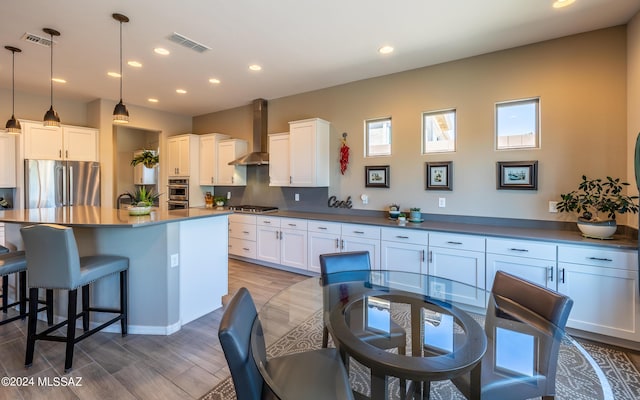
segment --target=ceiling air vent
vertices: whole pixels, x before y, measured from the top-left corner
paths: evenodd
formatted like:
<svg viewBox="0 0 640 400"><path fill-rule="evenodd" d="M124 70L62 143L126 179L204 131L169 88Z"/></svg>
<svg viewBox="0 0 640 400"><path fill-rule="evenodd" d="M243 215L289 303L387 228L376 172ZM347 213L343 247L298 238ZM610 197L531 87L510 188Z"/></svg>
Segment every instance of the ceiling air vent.
<svg viewBox="0 0 640 400"><path fill-rule="evenodd" d="M28 42L40 45L46 47L50 47L51 45L51 40L48 38L43 37L30 33L26 32L21 39L27 42Z"/></svg>
<svg viewBox="0 0 640 400"><path fill-rule="evenodd" d="M168 37L169 40L182 46L193 50L197 52L202 53L206 51L211 49L211 48L203 44L197 42L185 36L175 32Z"/></svg>

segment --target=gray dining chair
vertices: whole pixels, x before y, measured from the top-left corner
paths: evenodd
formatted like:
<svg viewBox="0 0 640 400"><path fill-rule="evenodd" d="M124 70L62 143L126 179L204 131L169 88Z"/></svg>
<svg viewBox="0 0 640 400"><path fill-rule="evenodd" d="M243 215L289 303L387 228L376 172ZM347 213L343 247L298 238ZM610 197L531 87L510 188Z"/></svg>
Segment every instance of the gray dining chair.
<svg viewBox="0 0 640 400"><path fill-rule="evenodd" d="M492 299L489 303L485 321L485 330L488 340L488 346L481 367L481 398L489 400L513 400L540 397L545 400L554 399L559 347L573 302L569 297L502 271L497 271L492 289ZM531 356L536 366L530 366L534 373L524 373L510 370L497 362L496 352L499 347L497 343L499 329L526 336L535 347ZM467 374L451 380L455 386L469 399L471 391L470 376Z"/></svg>
<svg viewBox="0 0 640 400"><path fill-rule="evenodd" d="M129 258L113 255L97 255L80 257L72 228L51 224L41 224L21 228L21 233L25 247L29 293L29 298L37 298L39 287L49 290L64 290L68 291L67 319L44 330L37 334L37 301L29 302L29 306L25 363L26 368L32 366L36 340L66 342L65 363L65 372L72 368L73 356L75 343L120 320L122 336L127 335L127 274L129 266ZM92 307L90 303L90 283L113 274L119 274L120 282L120 303L118 308ZM91 312L115 313L116 316L94 328L89 330ZM76 320L82 316L83 333L76 337L75 327ZM80 287L82 291L82 311L77 314L77 291ZM66 325L66 336L54 335L57 330Z"/></svg>
<svg viewBox="0 0 640 400"><path fill-rule="evenodd" d="M371 270L369 252L365 251L356 251L352 252L330 253L319 255L323 284L335 283L339 280L344 282L349 281L367 279L369 270ZM406 331L392 320L390 328L390 332L388 336L384 336L362 329L355 331L357 335L364 341L376 347L383 349L390 349L397 348L399 354L404 355L406 352ZM340 300L338 296L344 296L345 294L336 294L335 298L328 299L325 292L325 308L331 309L334 303ZM322 347L327 347L329 334L326 325L323 328ZM363 271L367 273L362 275Z"/></svg>
<svg viewBox="0 0 640 400"><path fill-rule="evenodd" d="M272 358L267 361L264 339L261 335L254 339L262 341L255 347L259 349L259 358L266 366L272 379L283 384L286 391L286 398L312 400L334 399L339 400L354 399L344 365L335 349L320 349ZM254 322L259 323L256 307L248 290L242 287L233 297L227 306L219 325L218 336L234 382L237 400L277 399L278 398L270 389L263 378L254 359L251 343L251 333Z"/></svg>

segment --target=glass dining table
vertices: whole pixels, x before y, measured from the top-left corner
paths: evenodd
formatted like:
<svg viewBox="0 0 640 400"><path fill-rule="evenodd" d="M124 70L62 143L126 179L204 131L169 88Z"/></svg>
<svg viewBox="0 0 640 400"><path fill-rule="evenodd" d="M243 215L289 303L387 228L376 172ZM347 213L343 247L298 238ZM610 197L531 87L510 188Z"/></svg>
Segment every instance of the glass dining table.
<svg viewBox="0 0 640 400"><path fill-rule="evenodd" d="M287 380L269 370L269 361L278 357L319 348L322 342L323 328L327 327L332 339L330 344L339 349L349 368L351 386L355 393L373 399L431 398L466 399L451 381L466 376L470 387L469 399L479 399L484 385L508 385L515 382L527 382L537 384L555 384L557 399L573 399L578 391L582 399L613 399L610 387L600 368L580 345L563 331L542 321L524 322L483 288L429 275L405 272L372 270L344 272L306 279L289 287L272 297L260 310L252 331L253 354L259 354L258 346L266 345L266 362L255 356L258 368L266 383L280 399L287 399ZM404 350L379 345L399 331L404 338ZM494 378L485 383L487 373Z"/></svg>

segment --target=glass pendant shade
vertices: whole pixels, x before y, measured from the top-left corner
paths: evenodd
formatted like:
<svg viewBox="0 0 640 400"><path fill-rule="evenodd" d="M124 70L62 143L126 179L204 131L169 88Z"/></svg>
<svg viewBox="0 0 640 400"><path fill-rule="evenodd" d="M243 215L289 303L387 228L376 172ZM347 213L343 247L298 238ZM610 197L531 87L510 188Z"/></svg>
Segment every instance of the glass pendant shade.
<svg viewBox="0 0 640 400"><path fill-rule="evenodd" d="M122 60L122 26L123 22L129 22L129 18L123 14L115 13L111 15L114 19L120 23L120 79L120 99L119 103L115 106L113 114L113 123L118 124L124 124L129 122L129 113L126 107L123 103L122 96L123 87Z"/></svg>
<svg viewBox="0 0 640 400"><path fill-rule="evenodd" d="M44 28L43 31L50 35L50 57L51 61L50 66L51 70L50 83L50 96L51 104L50 109L46 112L44 116L43 121L44 126L60 127L60 119L58 114L53 108L53 43L53 36L59 36L60 32L50 28Z"/></svg>
<svg viewBox="0 0 640 400"><path fill-rule="evenodd" d="M19 121L15 117L15 52L21 53L21 49L11 46L5 46L6 49L12 52L12 113L11 117L7 122L5 127L7 132L11 134L17 134L21 133L21 126Z"/></svg>

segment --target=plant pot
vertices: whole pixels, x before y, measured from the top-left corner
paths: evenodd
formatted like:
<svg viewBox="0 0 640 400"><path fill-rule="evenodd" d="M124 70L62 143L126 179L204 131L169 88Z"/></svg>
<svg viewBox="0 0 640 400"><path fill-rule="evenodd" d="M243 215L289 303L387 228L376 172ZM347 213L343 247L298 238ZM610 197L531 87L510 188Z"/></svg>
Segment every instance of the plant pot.
<svg viewBox="0 0 640 400"><path fill-rule="evenodd" d="M420 211L410 211L409 220L412 221L421 221L422 219L422 215Z"/></svg>
<svg viewBox="0 0 640 400"><path fill-rule="evenodd" d="M132 206L128 208L129 214L129 215L136 216L146 215L150 214L151 210L151 206Z"/></svg>
<svg viewBox="0 0 640 400"><path fill-rule="evenodd" d="M578 218L577 225L579 229L585 237L591 238L602 239L610 239L615 233L617 229L617 225L615 220L597 221L597 222L586 220L582 218Z"/></svg>

